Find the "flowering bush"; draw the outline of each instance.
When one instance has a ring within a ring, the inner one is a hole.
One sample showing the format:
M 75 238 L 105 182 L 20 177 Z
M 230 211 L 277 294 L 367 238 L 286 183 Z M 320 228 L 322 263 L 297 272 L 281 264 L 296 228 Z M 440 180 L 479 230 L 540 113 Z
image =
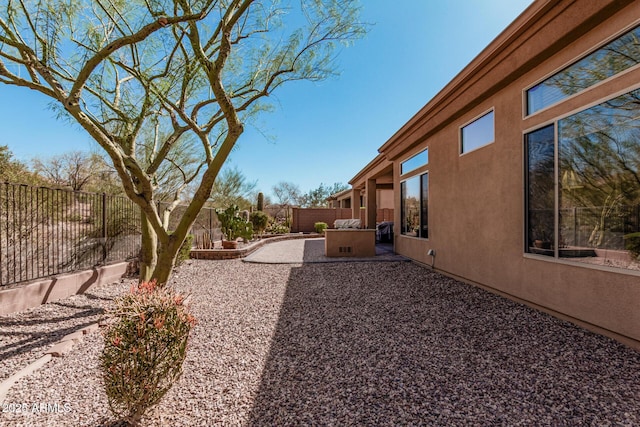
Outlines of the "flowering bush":
M 158 403 L 182 373 L 182 365 L 186 355 L 188 336 L 196 321 L 188 312 L 184 304 L 184 297 L 165 287 L 158 287 L 155 282 L 147 282 L 131 288 L 131 292 L 117 299 L 111 315 L 111 321 L 104 331 L 104 348 L 100 361 L 104 385 L 111 411 L 132 425 L 137 425 L 146 410 Z

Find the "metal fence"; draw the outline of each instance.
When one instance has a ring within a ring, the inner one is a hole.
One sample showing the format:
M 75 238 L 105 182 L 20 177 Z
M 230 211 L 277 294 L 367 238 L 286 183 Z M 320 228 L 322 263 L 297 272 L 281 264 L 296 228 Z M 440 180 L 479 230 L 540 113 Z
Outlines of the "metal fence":
M 561 237 L 564 245 L 575 247 L 597 247 L 616 250 L 625 250 L 624 235 L 640 231 L 640 205 L 617 205 L 612 207 L 578 207 L 560 210 Z
M 140 218 L 138 206 L 125 197 L 93 193 L 75 192 L 67 190 L 7 183 L 0 183 L 0 286 L 91 268 L 117 261 L 128 260 L 138 255 L 140 244 Z
M 135 258 L 139 253 L 141 241 L 140 208 L 126 197 L 33 186 L 0 182 L 0 287 L 12 284 L 83 270 L 110 263 Z M 200 211 L 191 229 L 196 245 L 202 248 L 213 248 L 213 241 L 221 237 L 215 209 L 205 208 Z M 175 228 L 186 207 L 178 206 L 173 209 L 168 226 L 169 231 Z M 170 205 L 158 201 L 157 208 L 162 213 Z
M 222 234 L 220 230 L 216 213 L 214 208 L 204 207 L 198 214 L 191 228 L 190 233 L 194 235 L 193 245 L 200 249 L 209 249 L 213 248 L 215 240 L 221 239 Z M 183 216 L 186 206 L 180 205 L 173 209 L 167 228 L 169 230 L 174 230 L 177 226 L 179 219 Z M 158 212 L 162 213 L 170 204 L 163 202 L 158 202 L 157 206 Z

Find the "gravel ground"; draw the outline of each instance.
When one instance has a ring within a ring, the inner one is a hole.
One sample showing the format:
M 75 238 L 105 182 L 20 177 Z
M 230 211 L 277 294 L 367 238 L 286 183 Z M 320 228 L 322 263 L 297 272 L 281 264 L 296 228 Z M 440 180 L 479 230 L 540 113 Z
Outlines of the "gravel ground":
M 117 284 L 92 288 L 83 295 L 76 295 L 63 300 L 56 301 L 13 314 L 0 316 L 0 382 L 4 380 L 44 355 L 44 352 L 67 335 L 99 321 L 103 317 L 104 309 L 115 297 L 129 288 L 131 284 L 131 280 L 124 280 Z
M 236 261 L 194 261 L 182 267 L 173 280 L 178 288 L 191 295 L 192 311 L 197 318 L 183 374 L 164 400 L 143 419 L 143 426 L 206 426 L 355 425 L 576 426 L 640 426 L 640 354 L 618 343 L 532 309 L 437 274 L 408 262 L 307 264 L 301 265 L 252 264 Z M 53 359 L 45 368 L 18 382 L 10 392 L 4 404 L 24 404 L 28 411 L 0 413 L 0 425 L 51 426 L 117 425 L 108 410 L 96 367 L 102 343 L 100 333 L 87 335 L 66 357 Z M 33 403 L 58 404 L 59 411 L 32 412 Z

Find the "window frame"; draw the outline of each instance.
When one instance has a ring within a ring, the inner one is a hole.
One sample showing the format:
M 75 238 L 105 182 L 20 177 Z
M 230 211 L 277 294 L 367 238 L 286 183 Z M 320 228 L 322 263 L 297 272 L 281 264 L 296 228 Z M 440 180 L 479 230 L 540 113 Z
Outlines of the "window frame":
M 458 132 L 458 153 L 460 157 L 466 155 L 495 143 L 496 139 L 495 128 L 496 120 L 495 115 L 496 117 L 495 107 L 491 107 L 460 126 Z M 493 116 L 491 121 L 493 134 L 493 139 L 490 141 L 474 147 L 466 151 L 464 149 L 464 129 L 477 122 L 490 114 Z
M 429 240 L 429 223 L 428 219 L 429 203 L 429 171 L 422 171 L 422 172 L 414 174 L 403 179 L 400 183 L 400 235 L 407 238 Z M 418 189 L 419 199 L 418 216 L 419 222 L 416 236 L 411 235 L 404 233 L 405 207 L 405 203 L 404 190 L 406 183 L 415 178 L 418 182 Z M 427 181 L 427 186 L 426 190 L 427 194 L 426 204 L 422 196 L 425 191 L 423 186 L 425 177 Z M 426 213 L 426 225 L 423 221 L 425 211 Z
M 562 120 L 588 110 L 594 107 L 634 91 L 640 90 L 640 82 L 611 93 L 552 118 L 522 130 L 522 157 L 521 164 L 523 168 L 523 181 L 522 185 L 523 191 L 522 205 L 524 210 L 522 233 L 522 248 L 524 257 L 528 258 L 598 270 L 603 270 L 620 274 L 640 276 L 640 271 L 626 268 L 580 262 L 574 260 L 570 257 L 564 257 L 560 256 L 560 192 L 560 160 L 559 149 L 560 143 L 559 124 Z M 549 126 L 554 126 L 554 229 L 553 252 L 552 256 L 545 255 L 529 252 L 528 241 L 529 237 L 528 204 L 528 185 L 529 163 L 526 140 L 528 135 Z M 621 74 L 615 74 L 614 78 Z
M 410 156 L 404 160 L 399 163 L 400 167 L 400 176 L 403 176 L 411 174 L 416 171 L 428 165 L 429 163 L 429 152 L 428 154 L 429 149 L 427 146 L 426 148 Z M 411 161 L 422 154 L 426 154 L 426 163 L 421 163 L 417 165 L 406 171 L 403 171 L 403 165 Z
M 568 61 L 565 62 L 555 69 L 522 89 L 522 119 L 528 119 L 548 110 L 562 103 L 580 95 L 610 81 L 640 68 L 640 63 L 625 69 L 577 92 L 570 95 L 531 113 L 528 112 L 528 92 L 535 87 L 549 79 L 559 74 L 573 65 L 586 58 L 637 27 L 640 27 L 640 19 L 630 24 L 591 47 L 583 51 Z
M 429 147 L 427 146 L 416 153 L 406 157 L 404 161 L 399 162 L 400 166 L 400 214 L 399 235 L 406 238 L 428 240 L 429 236 L 429 223 L 428 219 L 429 203 L 429 199 L 428 195 L 429 191 Z M 417 179 L 419 188 L 418 192 L 419 200 L 418 216 L 419 220 L 418 231 L 417 236 L 408 235 L 404 233 L 405 207 L 405 199 L 403 190 L 407 182 L 413 179 Z M 403 173 L 402 164 L 411 160 L 426 152 L 426 163 L 421 164 Z M 426 206 L 422 196 L 424 191 L 423 186 L 423 182 L 424 176 L 427 176 L 427 195 Z M 423 224 L 423 212 L 425 212 L 425 206 L 427 219 L 426 224 Z M 426 225 L 426 236 L 422 235 Z

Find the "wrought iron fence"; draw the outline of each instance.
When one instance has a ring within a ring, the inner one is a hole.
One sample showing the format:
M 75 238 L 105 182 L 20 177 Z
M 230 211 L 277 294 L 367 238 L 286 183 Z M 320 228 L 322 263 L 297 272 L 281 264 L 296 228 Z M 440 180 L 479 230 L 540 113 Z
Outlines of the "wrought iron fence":
M 624 235 L 640 231 L 640 205 L 617 205 L 610 207 L 578 207 L 560 210 L 560 218 L 562 242 L 565 245 L 575 247 L 598 247 L 617 250 L 625 250 Z
M 79 192 L 9 183 L 0 183 L 0 286 L 91 268 L 116 261 L 128 260 L 138 255 L 140 244 L 140 216 L 138 207 L 127 198 L 103 194 Z
M 194 235 L 194 246 L 200 249 L 209 249 L 213 248 L 215 240 L 221 239 L 221 233 L 218 222 L 216 213 L 214 208 L 204 207 L 198 214 L 191 228 L 190 233 Z M 172 210 L 172 214 L 169 221 L 167 229 L 172 231 L 176 228 L 178 220 L 182 217 L 186 208 L 184 205 L 179 205 Z M 157 206 L 158 212 L 162 213 L 170 204 L 163 202 L 158 202 Z
M 126 197 L 33 186 L 0 182 L 0 287 L 8 285 L 87 269 L 114 262 L 132 259 L 138 255 L 141 241 L 140 209 Z M 213 241 L 221 237 L 214 208 L 204 208 L 199 213 L 191 229 L 198 246 L 204 248 L 213 247 Z M 186 207 L 181 205 L 174 208 L 168 226 L 169 230 L 173 230 Z M 158 201 L 157 208 L 161 214 L 170 205 Z

